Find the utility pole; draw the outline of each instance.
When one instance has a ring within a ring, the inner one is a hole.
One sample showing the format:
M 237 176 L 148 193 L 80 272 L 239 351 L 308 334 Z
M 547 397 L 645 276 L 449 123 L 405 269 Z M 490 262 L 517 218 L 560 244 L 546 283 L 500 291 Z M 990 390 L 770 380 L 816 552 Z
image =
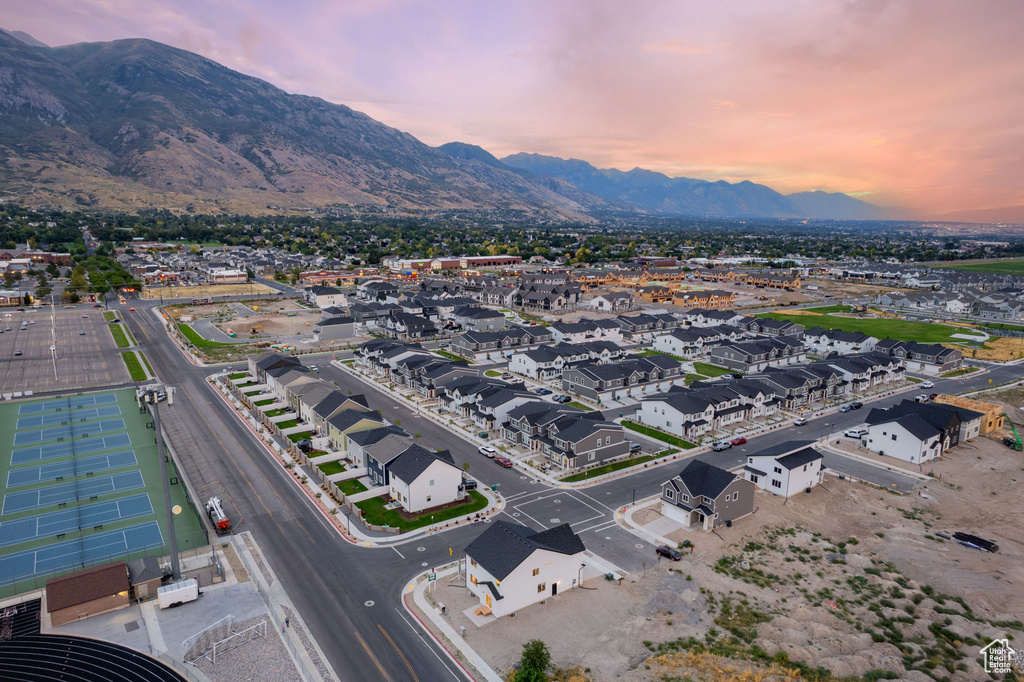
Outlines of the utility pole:
M 152 394 L 153 400 L 150 404 L 150 409 L 153 416 L 154 426 L 158 448 L 158 454 L 160 465 L 163 489 L 165 510 L 169 537 L 168 542 L 170 551 L 172 579 L 176 581 L 180 578 L 180 568 L 174 524 L 174 513 L 172 508 L 167 467 L 167 463 L 164 443 L 161 432 L 158 413 L 158 402 L 154 393 L 146 393 L 146 399 Z

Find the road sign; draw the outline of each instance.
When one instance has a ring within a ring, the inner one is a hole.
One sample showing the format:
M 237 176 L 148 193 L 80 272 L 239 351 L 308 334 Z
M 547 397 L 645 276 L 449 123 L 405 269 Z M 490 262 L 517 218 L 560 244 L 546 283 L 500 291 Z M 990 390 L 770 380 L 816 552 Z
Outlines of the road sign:
M 436 580 L 437 577 L 436 572 L 432 572 L 428 574 L 427 578 L 428 582 L 432 582 Z

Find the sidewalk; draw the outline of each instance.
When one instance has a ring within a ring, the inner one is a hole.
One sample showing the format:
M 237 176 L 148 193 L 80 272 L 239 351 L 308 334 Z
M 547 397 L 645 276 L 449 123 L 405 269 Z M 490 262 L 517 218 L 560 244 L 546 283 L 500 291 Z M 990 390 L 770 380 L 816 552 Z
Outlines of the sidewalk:
M 816 445 L 822 449 L 837 455 L 857 460 L 878 467 L 878 468 L 888 470 L 921 480 L 926 481 L 933 480 L 933 477 L 895 465 L 889 464 L 889 460 L 894 460 L 894 458 L 888 458 L 884 461 L 839 448 L 830 443 L 830 436 L 819 440 Z

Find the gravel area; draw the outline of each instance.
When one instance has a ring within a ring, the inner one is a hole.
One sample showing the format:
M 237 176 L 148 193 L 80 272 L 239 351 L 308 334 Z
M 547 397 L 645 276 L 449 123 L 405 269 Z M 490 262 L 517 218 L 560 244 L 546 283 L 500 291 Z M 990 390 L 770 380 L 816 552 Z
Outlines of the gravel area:
M 315 667 L 325 682 L 331 682 L 336 679 L 331 673 L 321 658 L 317 650 L 314 646 L 310 638 L 302 626 L 295 617 L 295 613 L 287 605 L 281 604 L 282 608 L 287 616 L 290 620 L 292 629 L 294 629 L 307 653 L 312 661 Z
M 251 554 L 269 587 L 274 584 L 274 578 L 265 565 L 263 558 L 254 541 L 246 534 L 243 538 Z
M 231 568 L 236 581 L 239 583 L 251 581 L 247 570 L 242 563 L 233 546 L 229 544 L 222 546 L 220 550 L 227 560 Z
M 272 679 L 276 682 L 303 682 L 280 638 L 275 631 L 275 624 L 269 616 L 259 616 L 254 618 L 234 623 L 231 630 L 238 632 L 263 620 L 267 620 L 267 630 L 266 637 L 257 636 L 241 645 L 222 654 L 218 653 L 216 665 L 207 658 L 200 658 L 196 666 L 201 670 L 214 682 L 261 682 Z

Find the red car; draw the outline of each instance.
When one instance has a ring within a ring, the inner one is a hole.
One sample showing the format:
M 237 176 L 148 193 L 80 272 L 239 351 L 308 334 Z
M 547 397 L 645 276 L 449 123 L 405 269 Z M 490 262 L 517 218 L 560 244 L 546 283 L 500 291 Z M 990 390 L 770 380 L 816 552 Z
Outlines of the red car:
M 131 306 L 130 311 L 134 311 L 133 312 L 136 310 L 133 306 L 132 308 Z
M 503 457 L 496 457 L 493 461 L 504 468 L 510 468 L 514 465 L 510 459 Z
M 748 441 L 745 437 L 738 437 L 731 440 L 732 445 L 737 446 L 744 444 Z

